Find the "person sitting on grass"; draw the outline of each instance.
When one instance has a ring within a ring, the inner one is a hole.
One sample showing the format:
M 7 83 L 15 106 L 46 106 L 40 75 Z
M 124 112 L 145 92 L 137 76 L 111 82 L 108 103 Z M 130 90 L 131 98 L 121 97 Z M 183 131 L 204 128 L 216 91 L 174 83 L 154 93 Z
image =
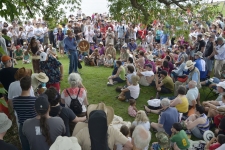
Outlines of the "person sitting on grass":
M 98 62 L 100 55 L 98 49 L 96 48 L 92 54 L 91 53 L 90 58 L 92 62 L 94 65 L 94 66 L 98 66 Z
M 210 124 L 209 120 L 205 113 L 205 110 L 203 106 L 196 105 L 195 114 L 193 114 L 186 119 L 185 122 L 184 122 L 188 130 L 187 132 L 191 132 L 195 137 L 199 139 L 203 139 L 203 135 L 205 131 L 209 130 Z
M 132 83 L 132 76 L 137 74 L 136 73 L 135 71 L 134 73 L 134 67 L 132 65 L 128 65 L 127 67 L 127 71 L 126 76 L 127 85 L 131 85 Z
M 140 92 L 140 88 L 138 83 L 139 79 L 139 76 L 135 75 L 134 74 L 131 78 L 132 83 L 131 86 L 127 80 L 127 85 L 129 85 L 125 88 L 121 89 L 121 92 L 118 97 L 119 100 L 126 100 L 127 102 L 131 99 L 137 99 L 139 96 Z
M 174 150 L 179 150 L 188 149 L 190 147 L 190 143 L 188 139 L 188 137 L 186 133 L 183 129 L 182 125 L 179 123 L 174 123 L 171 129 L 172 132 L 171 139 L 170 139 L 173 144 L 173 146 Z
M 107 67 L 113 67 L 114 64 L 113 61 L 111 54 L 108 54 L 108 55 L 104 62 L 104 66 Z
M 141 69 L 142 68 L 144 68 L 145 61 L 144 52 L 143 51 L 139 51 L 138 55 L 138 59 L 135 61 L 137 67 Z
M 150 122 L 148 117 L 145 112 L 146 111 L 140 110 L 139 110 L 136 115 L 135 119 L 132 123 L 132 125 L 136 126 L 139 125 L 143 126 L 148 132 L 150 129 Z
M 107 82 L 108 87 L 109 86 L 113 86 L 111 85 L 118 83 L 116 82 L 122 83 L 126 81 L 125 78 L 125 69 L 122 65 L 122 62 L 118 60 L 117 62 L 116 60 L 116 65 L 118 69 L 117 70 L 116 74 L 114 75 L 109 76 L 108 78 L 109 82 Z
M 126 137 L 127 137 L 130 142 L 132 141 L 131 137 L 129 137 L 129 129 L 126 125 L 122 125 L 120 129 L 120 132 Z M 117 144 L 113 147 L 117 150 L 123 150 L 123 145 L 118 143 L 119 144 Z
M 160 73 L 160 78 L 159 78 L 157 73 L 155 76 L 155 83 L 157 91 L 158 92 L 164 93 L 167 94 L 172 93 L 174 90 L 174 84 L 172 79 L 169 75 L 168 77 L 168 73 L 166 71 L 162 70 Z
M 221 107 L 225 107 L 225 93 L 222 98 L 222 101 L 211 101 L 203 102 L 203 107 L 204 105 L 205 109 L 208 113 L 208 117 L 214 117 L 220 113 L 216 110 Z
M 29 64 L 30 62 L 30 55 L 28 51 L 25 51 L 23 55 L 23 64 Z
M 216 149 L 218 148 L 222 145 L 225 144 L 225 135 L 220 134 L 216 137 L 214 137 L 208 142 L 207 143 L 205 147 L 206 150 L 216 150 L 214 149 L 218 150 Z
M 150 64 L 146 64 L 145 67 L 145 69 L 142 69 L 137 72 L 137 74 L 140 78 L 139 84 L 143 86 L 147 86 L 151 85 L 151 84 L 154 79 L 154 72 L 152 70 L 152 65 Z
M 176 108 L 172 107 L 170 107 L 170 100 L 167 98 L 165 98 L 161 100 L 161 104 L 162 108 L 161 110 L 152 110 L 150 109 L 146 106 L 144 106 L 146 112 L 151 113 L 151 112 L 156 114 L 160 114 L 158 121 L 158 123 L 153 122 L 151 123 L 151 127 L 159 132 L 160 131 L 164 131 L 169 135 L 171 135 L 171 129 L 173 124 L 179 122 L 179 114 Z
M 171 100 L 171 102 L 170 106 L 173 107 L 177 107 L 175 108 L 179 111 L 177 112 L 184 113 L 184 115 L 187 115 L 189 104 L 188 105 L 188 100 L 186 96 L 186 88 L 183 86 L 179 86 L 178 91 L 178 96 L 173 100 Z
M 16 48 L 15 54 L 15 58 L 16 60 L 20 60 L 23 59 L 23 51 L 19 45 L 17 45 Z
M 136 101 L 134 99 L 130 99 L 129 101 L 130 105 L 128 108 L 128 114 L 132 117 L 136 117 L 136 115 L 138 111 L 136 107 Z

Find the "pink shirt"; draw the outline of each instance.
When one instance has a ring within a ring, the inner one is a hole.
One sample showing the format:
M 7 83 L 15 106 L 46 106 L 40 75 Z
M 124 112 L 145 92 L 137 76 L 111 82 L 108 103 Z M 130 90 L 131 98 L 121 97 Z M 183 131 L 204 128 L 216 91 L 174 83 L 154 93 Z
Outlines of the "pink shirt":
M 136 117 L 136 113 L 138 113 L 134 110 L 133 106 L 129 106 L 128 109 L 128 114 L 133 117 Z

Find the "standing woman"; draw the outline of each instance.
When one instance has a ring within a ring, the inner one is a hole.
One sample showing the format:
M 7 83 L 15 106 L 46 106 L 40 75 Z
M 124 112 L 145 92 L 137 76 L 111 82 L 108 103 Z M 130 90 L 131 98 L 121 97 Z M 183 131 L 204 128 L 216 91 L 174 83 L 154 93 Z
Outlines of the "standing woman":
M 64 45 L 63 41 L 64 39 L 64 33 L 62 32 L 62 28 L 58 28 L 57 39 L 57 40 L 59 47 L 59 51 L 61 56 L 64 56 L 64 47 L 63 49 Z
M 74 72 L 78 73 L 77 69 L 78 65 L 78 61 L 77 46 L 76 40 L 74 36 L 73 31 L 69 30 L 67 30 L 67 35 L 69 36 L 65 38 L 64 41 L 64 48 L 66 53 L 67 53 L 70 60 L 69 69 L 69 73 L 70 75 L 73 71 Z
M 33 69 L 34 73 L 39 73 L 40 71 L 39 65 L 40 59 L 39 53 L 40 55 L 40 53 L 37 41 L 36 41 L 35 37 L 32 37 L 30 42 L 28 46 L 28 50 L 27 48 L 28 52 L 30 52 L 32 55 L 32 61 Z

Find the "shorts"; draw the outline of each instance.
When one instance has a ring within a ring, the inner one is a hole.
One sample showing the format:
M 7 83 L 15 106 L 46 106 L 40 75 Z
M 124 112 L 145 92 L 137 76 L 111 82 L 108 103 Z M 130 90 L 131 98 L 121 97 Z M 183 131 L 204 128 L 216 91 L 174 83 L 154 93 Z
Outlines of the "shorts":
M 117 77 L 112 79 L 113 81 L 117 81 L 118 83 L 122 83 L 126 81 L 124 79 L 123 81 L 120 77 Z
M 213 66 L 214 60 L 211 60 L 207 58 L 204 58 L 206 66 L 206 70 L 208 71 L 212 71 L 213 70 Z
M 190 52 L 190 56 L 193 57 L 194 57 L 195 50 L 191 50 Z
M 147 80 L 145 76 L 141 76 L 140 81 L 139 79 L 139 84 L 143 86 L 149 86 L 150 85 Z
M 166 94 L 172 93 L 172 91 L 164 86 L 163 87 L 162 85 L 161 90 L 160 92 Z
M 64 42 L 63 41 L 59 41 L 59 48 L 63 48 L 64 46 Z
M 49 84 L 47 83 L 46 87 L 48 88 L 53 87 L 59 92 L 60 92 L 60 83 L 58 81 L 57 83 Z

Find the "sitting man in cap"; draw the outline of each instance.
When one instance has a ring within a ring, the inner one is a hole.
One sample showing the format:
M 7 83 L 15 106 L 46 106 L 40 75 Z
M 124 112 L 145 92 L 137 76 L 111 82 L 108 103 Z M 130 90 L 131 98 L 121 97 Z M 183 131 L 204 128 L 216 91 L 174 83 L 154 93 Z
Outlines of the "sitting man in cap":
M 155 83 L 157 91 L 157 92 L 166 93 L 170 93 L 174 91 L 174 84 L 172 79 L 165 70 L 162 70 L 160 73 L 160 78 L 159 78 L 157 73 L 155 76 Z
M 3 139 L 7 131 L 12 125 L 12 121 L 7 117 L 5 113 L 0 113 L 0 144 L 1 150 L 18 150 L 14 145 L 4 142 Z
M 195 62 L 193 62 L 190 60 L 189 59 L 186 63 L 185 69 L 188 69 L 188 74 L 189 72 L 187 80 L 184 82 L 176 81 L 175 84 L 175 88 L 174 93 L 175 97 L 177 94 L 177 90 L 179 86 L 179 85 L 183 85 L 187 87 L 188 87 L 188 85 L 189 81 L 193 80 L 197 83 L 197 87 L 198 89 L 201 88 L 200 77 L 200 73 L 197 67 L 193 66 L 195 65 Z
M 170 107 L 170 100 L 167 98 L 165 98 L 161 100 L 161 102 L 162 110 L 152 110 L 145 106 L 145 111 L 151 113 L 151 112 L 156 114 L 160 114 L 158 121 L 158 123 L 156 123 L 152 122 L 151 125 L 152 128 L 157 130 L 158 131 L 164 131 L 169 135 L 171 135 L 171 129 L 173 124 L 177 122 L 179 122 L 179 114 L 176 108 L 172 107 Z
M 187 128 L 196 138 L 201 139 L 203 138 L 203 135 L 205 131 L 209 130 L 210 124 L 208 117 L 205 114 L 205 110 L 203 106 L 196 105 L 196 109 L 195 114 L 193 114 L 190 116 L 185 120 L 185 125 Z
M 206 64 L 205 60 L 201 59 L 203 58 L 202 55 L 203 55 L 201 51 L 197 51 L 199 52 L 195 53 L 195 67 L 199 69 L 198 70 L 201 72 L 205 72 L 206 70 L 205 71 L 206 65 Z
M 92 104 L 88 106 L 87 112 L 87 116 L 89 119 L 88 124 L 86 123 L 80 123 L 82 122 L 77 123 L 73 132 L 73 136 L 77 137 L 78 141 L 82 148 L 82 150 L 91 150 L 94 146 L 96 147 L 100 147 L 103 145 L 107 144 L 109 149 L 113 150 L 114 145 L 117 143 L 123 144 L 124 148 L 132 149 L 132 145 L 128 138 L 126 137 L 112 126 L 110 126 L 114 116 L 114 111 L 112 107 L 107 106 L 106 107 L 104 103 L 101 103 L 97 104 Z M 97 139 L 96 138 L 97 134 L 103 138 L 102 140 L 108 139 L 108 144 L 106 143 L 102 143 L 102 141 L 98 141 L 100 140 L 100 138 L 97 138 L 98 140 L 94 142 L 93 139 L 93 138 Z M 99 115 L 95 115 L 95 117 L 93 116 L 94 114 L 92 113 L 97 113 L 97 111 Z M 95 142 L 95 146 L 93 143 L 93 145 L 90 143 Z M 96 142 L 100 142 L 97 145 Z M 100 113 L 102 114 L 100 116 L 99 112 Z M 93 149 L 96 150 L 100 150 L 98 149 Z M 107 118 L 106 120 L 103 118 Z M 96 119 L 98 119 L 97 123 Z M 94 132 L 97 131 L 98 133 Z M 89 132 L 91 131 L 92 133 Z
M 42 52 L 40 55 L 40 68 L 41 72 L 44 72 L 49 78 L 49 80 L 47 84 L 47 88 L 51 87 L 52 86 L 56 88 L 59 93 L 60 89 L 60 83 L 59 83 L 63 78 L 63 66 L 57 59 L 50 55 L 45 53 L 46 52 Z
M 142 150 L 146 148 L 149 144 L 151 140 L 151 135 L 150 131 L 148 131 L 141 125 L 137 125 L 139 126 L 136 126 L 133 132 L 132 137 L 132 143 L 134 147 L 133 149 L 136 150 Z
M 145 86 L 149 86 L 152 82 L 154 79 L 154 72 L 152 70 L 152 65 L 150 64 L 146 64 L 145 67 L 145 69 L 142 69 L 137 72 L 137 75 L 140 77 L 139 84 Z
M 9 86 L 10 84 L 15 81 L 15 77 L 14 76 L 16 72 L 19 69 L 17 68 L 13 68 L 12 65 L 12 58 L 6 55 L 7 56 L 2 56 L 1 60 L 5 67 L 6 68 L 1 69 L 0 72 L 0 81 L 5 89 L 7 92 L 9 88 Z

